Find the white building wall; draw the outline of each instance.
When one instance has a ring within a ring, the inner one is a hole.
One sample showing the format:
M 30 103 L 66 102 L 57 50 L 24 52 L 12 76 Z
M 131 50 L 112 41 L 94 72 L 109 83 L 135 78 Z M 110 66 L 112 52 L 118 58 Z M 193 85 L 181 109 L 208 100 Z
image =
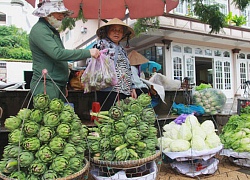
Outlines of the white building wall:
M 23 0 L 19 0 L 23 2 L 23 6 L 19 4 L 11 4 L 11 0 L 1 0 L 0 3 L 0 12 L 6 14 L 6 24 L 0 24 L 3 25 L 8 25 L 6 26 L 14 25 L 19 28 L 21 28 L 27 32 L 29 33 L 33 25 L 37 22 L 38 19 L 39 18 L 31 14 L 34 10 L 34 8 L 25 1 Z
M 24 82 L 24 71 L 32 71 L 32 63 L 20 62 L 6 62 L 7 78 L 7 83 L 18 82 Z

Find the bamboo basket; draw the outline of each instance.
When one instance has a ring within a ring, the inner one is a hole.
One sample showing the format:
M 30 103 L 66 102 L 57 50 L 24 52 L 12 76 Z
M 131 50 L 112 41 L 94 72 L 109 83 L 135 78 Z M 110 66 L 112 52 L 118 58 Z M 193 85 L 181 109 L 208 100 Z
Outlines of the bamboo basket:
M 86 178 L 88 175 L 90 166 L 90 162 L 89 161 L 85 159 L 85 165 L 83 169 L 69 176 L 61 178 L 57 178 L 56 180 L 82 180 L 86 179 Z M 0 179 L 7 180 L 16 180 L 18 179 L 14 179 L 7 176 L 3 174 L 2 175 L 0 171 Z
M 153 155 L 148 157 L 136 160 L 120 161 L 109 161 L 95 160 L 92 158 L 90 158 L 90 161 L 95 164 L 98 165 L 106 166 L 112 168 L 116 168 L 120 169 L 119 168 L 123 169 L 126 168 L 130 168 L 140 166 L 148 162 L 152 161 L 156 159 L 160 156 L 161 156 L 161 151 L 156 151 L 156 154 Z

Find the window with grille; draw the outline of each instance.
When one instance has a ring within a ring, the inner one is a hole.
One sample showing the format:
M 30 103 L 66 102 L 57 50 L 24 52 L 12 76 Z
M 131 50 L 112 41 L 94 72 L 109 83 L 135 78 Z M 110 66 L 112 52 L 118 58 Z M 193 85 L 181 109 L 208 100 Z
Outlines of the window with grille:
M 222 62 L 220 61 L 216 61 L 215 64 L 215 71 L 216 69 L 215 74 L 216 78 L 215 76 L 215 81 L 216 89 L 223 89 L 223 77 L 222 66 Z
M 225 80 L 224 85 L 225 86 L 224 89 L 231 89 L 231 79 L 230 66 L 230 62 L 224 62 L 224 82 Z
M 182 64 L 182 59 L 179 57 L 174 57 L 173 60 L 173 67 L 174 79 L 178 79 L 182 81 L 183 78 L 182 75 L 183 77 L 182 73 L 183 69 Z

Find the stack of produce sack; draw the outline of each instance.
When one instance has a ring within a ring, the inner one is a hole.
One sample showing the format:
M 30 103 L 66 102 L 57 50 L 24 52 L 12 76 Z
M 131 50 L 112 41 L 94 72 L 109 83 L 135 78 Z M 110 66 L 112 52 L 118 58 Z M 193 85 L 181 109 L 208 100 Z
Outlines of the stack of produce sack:
M 236 164 L 242 166 L 250 167 L 250 111 L 248 111 L 250 106 L 249 105 L 241 109 L 241 114 L 239 115 L 232 115 L 229 119 L 228 121 L 223 128 L 220 137 L 224 147 L 223 151 L 219 154 L 224 155 L 230 157 L 231 160 Z
M 225 94 L 221 91 L 217 89 L 212 88 L 210 84 L 206 84 L 200 83 L 202 84 L 194 88 L 194 90 L 192 94 L 193 96 L 193 104 L 195 105 L 199 105 L 203 107 L 205 111 L 205 114 L 214 115 L 221 112 L 226 102 L 226 98 Z
M 8 145 L 4 147 L 3 158 L 0 162 L 0 174 L 15 179 L 24 180 L 55 179 L 69 176 L 82 170 L 87 165 L 84 157 L 84 153 L 87 146 L 85 139 L 88 134 L 88 130 L 86 126 L 82 125 L 81 121 L 70 105 L 64 103 L 59 99 L 49 99 L 49 96 L 44 94 L 38 94 L 33 99 L 33 103 L 34 109 L 22 108 L 16 116 L 11 116 L 5 120 L 5 126 L 10 132 L 8 138 Z
M 96 160 L 109 161 L 121 161 L 136 160 L 149 157 L 156 154 L 157 141 L 157 137 L 158 129 L 154 127 L 156 116 L 153 108 L 150 107 L 151 101 L 151 97 L 147 94 L 142 94 L 136 99 L 132 98 L 128 98 L 123 100 L 118 101 L 115 105 L 111 107 L 109 111 L 101 111 L 98 113 L 91 113 L 91 116 L 95 116 L 98 117 L 98 121 L 95 121 L 97 127 L 88 130 L 92 131 L 87 138 L 88 139 L 91 155 L 92 158 Z
M 176 169 L 181 173 L 190 176 L 195 176 L 203 174 L 210 174 L 214 173 L 217 169 L 218 161 L 214 156 L 222 149 L 222 145 L 219 137 L 216 133 L 213 121 L 207 120 L 200 124 L 198 120 L 193 114 L 189 115 L 183 114 L 170 123 L 163 126 L 164 133 L 162 137 L 158 138 L 158 145 L 162 150 L 164 154 L 172 160 L 171 166 Z

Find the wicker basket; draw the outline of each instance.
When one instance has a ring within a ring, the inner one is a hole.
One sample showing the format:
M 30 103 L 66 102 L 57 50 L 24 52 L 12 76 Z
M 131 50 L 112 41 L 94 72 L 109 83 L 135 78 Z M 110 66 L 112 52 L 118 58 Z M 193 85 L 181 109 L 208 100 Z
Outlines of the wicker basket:
M 154 160 L 160 156 L 161 156 L 161 151 L 157 151 L 156 154 L 153 155 L 146 158 L 144 158 L 137 160 L 120 161 L 109 161 L 95 160 L 92 158 L 89 160 L 93 163 L 99 165 L 105 165 L 111 168 L 119 168 L 117 169 L 122 168 L 120 169 L 135 167 L 142 165 L 146 163 Z
M 81 170 L 80 171 L 73 174 L 69 176 L 61 178 L 55 179 L 58 180 L 82 180 L 86 179 L 85 176 L 87 176 L 89 172 L 90 163 L 85 158 L 85 167 Z M 0 173 L 0 179 L 7 180 L 16 180 L 18 179 L 14 179 L 6 176 Z

